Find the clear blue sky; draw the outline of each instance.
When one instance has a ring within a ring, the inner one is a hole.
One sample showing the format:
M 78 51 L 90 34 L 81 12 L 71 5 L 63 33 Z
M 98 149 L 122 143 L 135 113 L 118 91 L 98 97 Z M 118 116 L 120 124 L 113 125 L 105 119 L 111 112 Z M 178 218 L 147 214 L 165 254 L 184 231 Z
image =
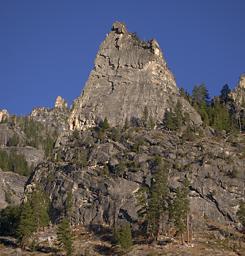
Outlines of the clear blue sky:
M 233 89 L 241 73 L 245 72 L 245 0 L 134 0 L 123 0 L 119 1 L 105 0 L 92 0 L 88 1 L 76 0 L 0 0 L 0 108 L 6 108 L 13 114 L 27 114 L 36 106 L 53 106 L 56 95 L 61 95 L 71 103 L 80 93 L 93 66 L 94 59 L 100 44 L 105 38 L 106 33 L 110 31 L 112 23 L 117 20 L 126 22 L 129 31 L 136 32 L 143 39 L 147 40 L 154 37 L 158 40 L 169 66 L 176 78 L 178 86 L 182 86 L 190 91 L 195 84 L 205 83 L 211 95 L 217 95 L 223 85 L 227 82 Z

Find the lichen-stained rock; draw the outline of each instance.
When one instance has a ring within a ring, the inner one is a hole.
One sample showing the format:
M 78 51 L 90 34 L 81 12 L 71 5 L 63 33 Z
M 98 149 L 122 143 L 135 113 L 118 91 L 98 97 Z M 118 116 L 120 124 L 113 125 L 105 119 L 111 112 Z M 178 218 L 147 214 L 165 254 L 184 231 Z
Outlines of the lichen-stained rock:
M 124 125 L 126 120 L 137 119 L 142 119 L 146 107 L 149 115 L 155 123 L 162 123 L 166 109 L 173 109 L 179 99 L 184 112 L 189 113 L 192 122 L 196 124 L 202 123 L 200 117 L 185 99 L 181 98 L 172 73 L 168 68 L 160 48 L 156 40 L 152 40 L 148 42 L 143 42 L 134 34 L 128 32 L 125 25 L 116 21 L 113 25 L 112 30 L 101 45 L 95 60 L 95 65 L 80 97 L 75 100 L 72 112 L 69 118 L 69 123 L 70 129 L 84 129 L 94 126 L 98 119 L 103 119 L 106 117 L 112 126 L 120 125 Z

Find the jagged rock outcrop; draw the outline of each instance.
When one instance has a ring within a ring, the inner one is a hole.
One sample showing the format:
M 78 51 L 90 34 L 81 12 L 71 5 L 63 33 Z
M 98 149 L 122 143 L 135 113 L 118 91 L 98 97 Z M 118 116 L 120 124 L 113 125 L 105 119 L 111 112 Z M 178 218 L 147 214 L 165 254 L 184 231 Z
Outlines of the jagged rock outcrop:
M 76 99 L 69 120 L 70 129 L 84 129 L 94 126 L 97 121 L 106 118 L 112 126 L 123 125 L 127 119 L 129 121 L 142 118 L 147 107 L 148 114 L 155 123 L 162 123 L 166 109 L 173 109 L 179 99 L 180 100 L 183 111 L 189 114 L 192 123 L 199 125 L 201 122 L 201 118 L 185 99 L 181 98 L 173 75 L 167 66 L 160 48 L 156 40 L 152 40 L 148 42 L 144 42 L 137 38 L 135 34 L 128 32 L 126 26 L 122 23 L 116 21 L 113 25 L 112 30 L 101 45 L 95 60 L 95 65 L 80 97 Z
M 68 120 L 67 122 L 70 112 L 67 103 L 62 97 L 58 96 L 55 102 L 54 108 L 49 109 L 44 107 L 38 108 L 33 109 L 30 116 L 32 119 L 43 124 L 43 125 L 47 127 L 51 130 L 61 133 L 68 130 Z
M 232 98 L 234 102 L 237 107 L 245 109 L 245 74 L 242 74 L 240 77 L 239 81 L 235 89 L 230 93 L 230 97 Z
M 115 138 L 113 131 L 108 131 L 103 140 L 98 140 L 96 132 L 88 130 L 78 134 L 63 138 L 56 150 L 53 161 L 44 162 L 38 166 L 29 181 L 28 188 L 35 184 L 40 184 L 50 196 L 53 216 L 53 220 L 57 221 L 65 212 L 69 193 L 72 193 L 72 221 L 76 224 L 99 224 L 112 225 L 113 221 L 122 222 L 126 221 L 137 226 L 139 219 L 137 211 L 140 207 L 137 200 L 137 191 L 143 184 L 150 187 L 154 170 L 152 169 L 154 156 L 159 155 L 169 163 L 169 187 L 171 194 L 180 186 L 186 175 L 190 181 L 190 192 L 191 212 L 195 229 L 203 229 L 214 222 L 218 225 L 225 225 L 229 223 L 235 226 L 239 223 L 236 214 L 239 203 L 244 197 L 244 175 L 245 158 L 243 152 L 245 148 L 244 143 L 238 141 L 234 142 L 221 142 L 214 137 L 210 138 L 198 138 L 185 139 L 164 131 L 154 130 L 150 131 L 130 128 L 127 132 L 120 132 L 120 138 Z
M 56 99 L 55 104 L 55 108 L 57 108 L 66 109 L 68 106 L 67 102 L 60 96 L 59 95 Z
M 28 177 L 24 177 L 12 172 L 5 172 L 0 169 L 0 209 L 4 208 L 10 204 L 14 204 L 16 205 L 20 204 L 22 197 L 23 199 L 24 191 L 24 187 Z

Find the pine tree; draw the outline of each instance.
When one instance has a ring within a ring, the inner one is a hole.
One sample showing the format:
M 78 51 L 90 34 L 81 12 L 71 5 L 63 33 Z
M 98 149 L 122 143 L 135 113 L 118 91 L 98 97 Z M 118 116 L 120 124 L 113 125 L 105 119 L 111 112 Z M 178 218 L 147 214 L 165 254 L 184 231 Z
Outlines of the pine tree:
M 72 233 L 69 222 L 67 218 L 63 218 L 59 224 L 57 228 L 57 239 L 59 243 L 60 246 L 66 251 L 66 255 L 69 256 L 73 255 L 72 254 L 73 248 L 72 250 L 73 242 Z
M 49 221 L 48 208 L 49 210 L 49 201 L 43 190 L 40 188 L 36 188 L 36 190 L 31 194 L 27 196 L 27 199 L 25 203 L 24 202 L 21 208 L 20 219 L 20 220 L 18 228 L 18 235 L 20 242 L 22 246 L 27 244 L 33 233 L 37 231 L 38 229 L 43 228 L 48 225 Z
M 176 193 L 176 195 L 171 206 L 170 216 L 177 230 L 177 231 L 181 236 L 182 245 L 184 243 L 183 238 L 183 233 L 187 230 L 188 234 L 189 232 L 187 222 L 189 210 L 189 201 L 188 197 L 189 187 L 189 183 L 188 179 L 185 179 L 184 184 L 182 188 L 178 187 Z M 186 239 L 189 240 L 189 237 Z
M 165 113 L 165 117 L 164 119 L 166 120 L 164 120 L 166 128 L 172 131 L 178 130 L 176 129 L 179 127 L 177 127 L 175 115 L 172 111 L 166 111 Z
M 198 103 L 196 104 L 200 105 L 204 102 L 205 102 L 207 106 L 208 104 L 209 96 L 208 91 L 205 84 L 200 84 L 202 85 L 195 85 L 192 92 L 192 97 L 193 103 Z
M 202 120 L 203 121 L 205 125 L 209 125 L 209 118 L 208 111 L 208 107 L 205 101 L 203 101 L 199 106 L 198 111 L 201 116 Z
M 166 111 L 165 116 L 165 126 L 170 130 L 174 131 L 178 130 L 182 127 L 184 120 L 183 114 L 182 111 L 182 106 L 180 101 L 178 100 L 175 106 L 173 112 L 172 110 Z
M 210 125 L 216 129 L 219 130 L 223 130 L 230 131 L 232 127 L 232 122 L 230 114 L 228 110 L 225 105 L 224 105 L 217 100 L 214 100 L 212 106 L 210 110 Z
M 162 215 L 166 209 L 166 203 L 168 192 L 167 181 L 168 183 L 168 173 L 164 164 L 161 158 L 162 157 L 157 156 L 154 160 L 155 164 L 155 175 L 154 175 L 152 180 L 152 184 L 149 191 L 147 209 L 146 213 L 147 225 L 147 231 L 149 238 L 153 239 L 153 241 L 156 241 L 158 237 L 161 218 Z
M 26 201 L 22 206 L 21 210 L 20 221 L 19 226 L 17 232 L 20 243 L 20 244 L 22 247 L 26 245 L 34 232 L 35 232 L 37 228 L 37 224 L 35 220 L 34 212 L 29 201 Z
M 230 96 L 229 95 L 231 91 L 228 85 L 229 84 L 225 84 L 222 88 L 220 94 L 220 98 L 221 102 L 226 104 L 230 99 Z
M 208 116 L 209 108 L 209 96 L 208 91 L 205 84 L 200 84 L 202 85 L 198 85 L 194 86 L 192 93 L 192 104 L 193 106 L 198 112 L 201 116 L 202 120 L 203 121 L 205 125 L 209 125 L 209 114 Z
M 49 213 L 48 215 L 49 207 L 49 200 L 47 196 L 44 191 L 40 188 L 38 188 L 32 193 L 29 200 L 30 200 L 31 206 L 33 210 L 34 214 L 35 221 L 37 226 L 37 229 L 43 228 L 49 224 Z
M 176 116 L 176 123 L 177 129 L 181 128 L 182 124 L 183 126 L 183 122 L 182 107 L 181 102 L 178 100 L 175 107 L 174 111 Z

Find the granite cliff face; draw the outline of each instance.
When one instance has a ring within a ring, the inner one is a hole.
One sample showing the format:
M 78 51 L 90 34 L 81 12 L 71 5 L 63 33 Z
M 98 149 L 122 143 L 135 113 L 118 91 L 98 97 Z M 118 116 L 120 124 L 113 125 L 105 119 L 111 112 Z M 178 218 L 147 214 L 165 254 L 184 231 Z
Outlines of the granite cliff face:
M 59 96 L 55 103 L 55 107 L 51 109 L 45 108 L 37 108 L 32 111 L 31 115 L 18 117 L 10 115 L 6 110 L 0 111 L 0 209 L 5 207 L 10 204 L 19 204 L 23 196 L 25 183 L 33 169 L 41 162 L 46 160 L 50 155 L 58 135 L 62 133 L 68 129 L 68 125 L 67 120 L 69 115 L 69 111 L 66 101 Z
M 86 131 L 63 138 L 55 151 L 53 160 L 39 164 L 29 181 L 28 192 L 39 183 L 50 196 L 54 222 L 65 214 L 69 193 L 72 193 L 72 206 L 71 219 L 74 224 L 93 225 L 112 225 L 115 220 L 119 223 L 127 222 L 136 227 L 140 227 L 140 219 L 138 213 L 140 208 L 137 198 L 137 192 L 141 186 L 151 187 L 154 171 L 154 156 L 159 155 L 169 163 L 169 188 L 170 194 L 174 195 L 177 187 L 181 185 L 186 176 L 190 182 L 190 193 L 191 213 L 195 230 L 204 230 L 213 224 L 222 226 L 229 225 L 237 228 L 239 222 L 236 215 L 240 202 L 244 197 L 244 170 L 245 162 L 244 153 L 245 147 L 243 141 L 236 141 L 236 146 L 230 142 L 221 142 L 214 137 L 208 138 L 195 137 L 187 139 L 165 131 L 149 130 L 138 130 L 132 127 L 125 131 L 121 131 L 119 136 L 115 136 L 115 129 L 108 130 L 102 140 L 98 139 L 96 131 Z
M 234 227 L 240 225 L 236 216 L 239 202 L 244 196 L 244 174 L 243 170 L 244 162 L 244 141 L 237 139 L 236 146 L 232 143 L 217 137 L 208 129 L 200 128 L 201 118 L 186 100 L 181 97 L 172 74 L 168 68 L 158 44 L 155 40 L 147 42 L 142 42 L 133 34 L 128 32 L 123 23 L 115 22 L 112 30 L 101 45 L 95 61 L 95 65 L 82 94 L 75 102 L 68 120 L 70 131 L 62 134 L 56 142 L 56 146 L 51 159 L 38 165 L 32 175 L 26 188 L 28 193 L 39 183 L 50 196 L 53 221 L 57 222 L 65 213 L 67 209 L 69 194 L 72 194 L 72 202 L 71 221 L 75 224 L 83 224 L 110 225 L 114 222 L 127 222 L 136 227 L 140 225 L 138 213 L 137 191 L 144 186 L 150 188 L 153 181 L 154 167 L 154 156 L 160 156 L 168 163 L 170 200 L 176 192 L 176 188 L 181 185 L 186 176 L 190 181 L 190 192 L 191 214 L 193 218 L 193 224 L 197 229 L 206 227 L 215 220 L 216 224 L 223 225 L 230 224 Z M 151 130 L 145 127 L 135 127 L 125 128 L 124 122 L 143 119 L 145 108 L 155 124 L 162 124 L 165 112 L 176 108 L 177 102 L 180 103 L 182 114 L 189 114 L 190 122 L 194 126 L 191 139 L 187 129 L 177 133 L 166 131 L 161 125 L 155 130 Z M 98 122 L 106 118 L 112 128 L 99 127 Z
M 69 120 L 70 129 L 84 129 L 95 126 L 97 121 L 107 118 L 111 126 L 124 125 L 126 120 L 131 121 L 143 118 L 145 108 L 149 115 L 155 123 L 162 123 L 165 111 L 174 107 L 179 99 L 184 112 L 189 113 L 192 123 L 197 124 L 201 124 L 200 117 L 187 101 L 179 96 L 179 92 L 175 80 L 164 59 L 160 48 L 155 39 L 148 42 L 144 42 L 137 38 L 135 34 L 128 32 L 124 24 L 117 22 L 113 24 L 112 30 L 101 45 L 95 60 L 95 65 L 80 97 L 76 99 Z

